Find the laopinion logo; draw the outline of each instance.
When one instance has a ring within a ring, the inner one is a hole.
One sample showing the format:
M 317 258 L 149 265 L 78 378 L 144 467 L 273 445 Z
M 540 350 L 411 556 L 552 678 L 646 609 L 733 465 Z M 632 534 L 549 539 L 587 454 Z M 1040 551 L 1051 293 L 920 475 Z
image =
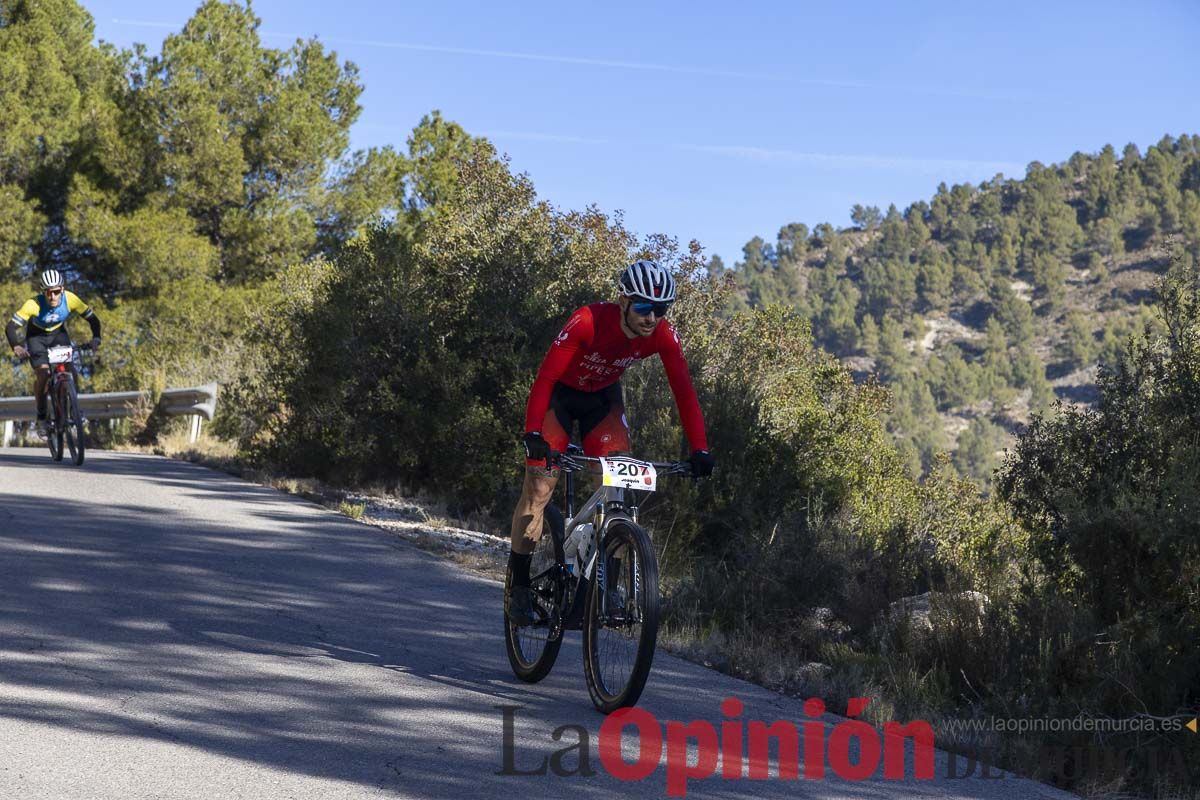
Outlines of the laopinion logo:
M 515 718 L 522 705 L 501 705 L 503 732 L 502 768 L 495 774 L 513 776 L 556 775 L 560 777 L 590 777 L 597 774 L 594 758 L 608 775 L 627 782 L 646 780 L 664 765 L 668 796 L 686 797 L 690 782 L 719 776 L 723 780 L 770 780 L 773 748 L 775 773 L 779 780 L 820 780 L 827 777 L 827 767 L 837 778 L 861 782 L 882 775 L 885 779 L 900 780 L 912 777 L 926 781 L 934 777 L 934 732 L 926 721 L 884 723 L 882 733 L 872 725 L 857 719 L 867 708 L 870 698 L 851 698 L 846 720 L 833 725 L 827 736 L 827 724 L 819 719 L 826 713 L 826 703 L 817 697 L 804 702 L 804 712 L 810 719 L 797 724 L 789 720 L 744 720 L 744 702 L 729 696 L 719 706 L 724 719 L 717 726 L 707 720 L 661 721 L 647 710 L 635 707 L 612 712 L 600 726 L 594 751 L 591 734 L 584 725 L 561 725 L 549 735 L 557 747 L 547 754 L 523 758 L 518 765 Z M 906 740 L 913 740 L 912 775 L 906 770 Z M 636 743 L 636 759 L 626 760 L 622 742 Z

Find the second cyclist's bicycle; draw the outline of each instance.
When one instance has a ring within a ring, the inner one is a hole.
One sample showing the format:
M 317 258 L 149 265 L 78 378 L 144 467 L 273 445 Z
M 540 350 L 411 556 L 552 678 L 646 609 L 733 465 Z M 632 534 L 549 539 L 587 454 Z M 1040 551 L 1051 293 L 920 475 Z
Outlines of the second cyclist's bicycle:
M 73 369 L 77 355 L 90 354 L 92 350 L 88 347 L 56 346 L 48 349 L 47 354 L 51 372 L 45 388 L 47 414 L 46 433 L 48 444 L 53 460 L 57 462 L 63 460 L 65 444 L 75 465 L 82 465 L 85 455 L 84 417 L 80 408 Z
M 545 511 L 545 527 L 532 556 L 530 572 L 535 621 L 533 625 L 517 625 L 505 617 L 506 649 L 514 673 L 525 681 L 536 682 L 548 675 L 555 663 L 565 630 L 583 630 L 585 677 L 594 706 L 605 714 L 636 703 L 642 692 L 653 660 L 659 620 L 658 566 L 654 548 L 646 531 L 639 525 L 635 491 L 655 492 L 659 474 L 691 475 L 689 462 L 654 463 L 621 456 L 600 458 L 586 457 L 574 444 L 564 453 L 551 454 L 551 463 L 561 468 L 565 478 L 564 509 L 549 503 Z M 599 471 L 603 483 L 578 512 L 574 511 L 574 474 L 581 471 Z M 506 578 L 505 595 L 507 600 L 512 580 L 511 570 Z

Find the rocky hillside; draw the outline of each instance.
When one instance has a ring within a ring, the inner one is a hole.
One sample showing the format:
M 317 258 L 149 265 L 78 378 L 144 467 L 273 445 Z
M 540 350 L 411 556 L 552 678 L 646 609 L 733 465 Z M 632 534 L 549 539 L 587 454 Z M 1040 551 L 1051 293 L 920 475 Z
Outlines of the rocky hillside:
M 1023 180 L 996 178 L 978 185 L 939 186 L 931 201 L 914 203 L 904 210 L 854 206 L 851 227 L 787 225 L 772 244 L 756 237 L 744 247 L 744 258 L 729 271 L 714 257 L 709 271 L 733 276 L 740 290 L 731 310 L 782 302 L 810 318 L 816 340 L 851 366 L 859 380 L 878 378 L 894 390 L 888 428 L 901 444 L 914 474 L 929 467 L 937 452 L 951 452 L 958 470 L 987 483 L 1012 436 L 1036 414 L 1052 412 L 1056 402 L 1091 405 L 1097 398 L 1095 381 L 1099 365 L 1116 360 L 1127 337 L 1157 322 L 1153 309 L 1158 281 L 1173 259 L 1191 262 L 1200 254 L 1200 136 L 1165 137 L 1143 154 L 1128 144 L 1119 157 L 1111 145 L 1092 155 L 1078 153 L 1057 165 L 1030 164 Z

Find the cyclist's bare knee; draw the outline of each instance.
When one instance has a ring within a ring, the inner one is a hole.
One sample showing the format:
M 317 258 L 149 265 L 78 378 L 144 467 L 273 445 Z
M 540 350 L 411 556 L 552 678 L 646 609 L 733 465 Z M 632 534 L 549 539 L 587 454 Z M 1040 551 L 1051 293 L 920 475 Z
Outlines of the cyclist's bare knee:
M 551 498 L 557 482 L 557 471 L 539 467 L 527 466 L 522 495 L 539 508 L 544 508 Z
M 513 516 L 511 532 L 511 545 L 514 552 L 521 553 L 530 553 L 543 532 L 544 518 L 544 510 L 551 498 L 557 481 L 557 473 L 540 467 L 527 467 L 521 495 Z

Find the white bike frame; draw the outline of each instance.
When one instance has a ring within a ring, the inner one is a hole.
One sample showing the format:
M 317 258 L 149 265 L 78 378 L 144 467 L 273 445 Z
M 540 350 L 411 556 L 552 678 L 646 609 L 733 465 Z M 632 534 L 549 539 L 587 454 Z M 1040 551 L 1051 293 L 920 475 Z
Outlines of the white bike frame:
M 618 513 L 623 517 L 626 510 L 633 522 L 637 522 L 637 507 L 626 504 L 626 489 L 620 487 L 600 486 L 576 513 L 567 520 L 564 526 L 564 542 L 568 540 L 579 526 L 588 522 L 593 524 L 592 532 L 588 540 L 580 543 L 579 550 L 587 554 L 584 564 L 582 577 L 591 578 L 593 574 L 598 552 L 598 538 L 605 525 L 610 504 L 618 504 L 620 508 Z

